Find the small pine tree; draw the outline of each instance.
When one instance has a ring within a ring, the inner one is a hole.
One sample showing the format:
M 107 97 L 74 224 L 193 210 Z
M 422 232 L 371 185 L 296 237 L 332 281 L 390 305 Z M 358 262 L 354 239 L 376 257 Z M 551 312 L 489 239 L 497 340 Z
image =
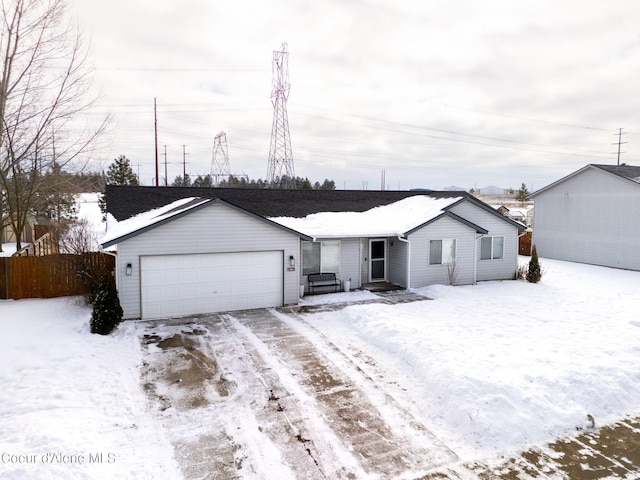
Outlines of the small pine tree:
M 139 185 L 139 180 L 136 174 L 134 173 L 129 160 L 123 155 L 119 155 L 108 168 L 106 176 L 106 184 L 110 185 L 137 186 Z M 104 193 L 100 195 L 98 204 L 102 213 L 102 221 L 106 221 L 106 199 Z
M 90 332 L 104 335 L 109 334 L 121 321 L 123 314 L 115 284 L 111 278 L 106 276 L 102 278 L 97 294 L 94 299 L 92 315 L 90 323 Z
M 542 274 L 541 269 L 538 258 L 537 250 L 535 245 L 533 245 L 532 250 L 532 254 L 531 259 L 529 263 L 528 268 L 526 275 L 526 280 L 531 283 L 538 283 L 541 279 Z
M 523 203 L 527 200 L 529 193 L 527 188 L 524 182 L 523 181 L 521 188 L 517 192 L 515 197 L 515 201 L 516 200 L 520 202 Z

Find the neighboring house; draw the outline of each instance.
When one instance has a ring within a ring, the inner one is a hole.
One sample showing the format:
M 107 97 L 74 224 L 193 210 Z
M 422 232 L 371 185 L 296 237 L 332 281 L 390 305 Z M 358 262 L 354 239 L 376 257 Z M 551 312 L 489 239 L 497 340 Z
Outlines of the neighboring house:
M 15 232 L 8 219 L 5 216 L 0 223 L 0 243 L 16 243 L 17 237 Z M 24 245 L 34 242 L 34 231 L 36 224 L 36 220 L 32 216 L 28 216 L 20 241 Z
M 529 195 L 535 202 L 533 241 L 540 256 L 576 262 L 636 270 L 640 270 L 640 249 L 638 243 L 640 236 L 640 167 L 590 164 L 573 173 Z
M 508 207 L 504 205 L 501 205 L 495 208 L 498 212 L 514 220 L 529 226 L 531 225 L 532 215 L 531 208 L 524 208 Z
M 341 281 L 351 280 L 352 289 L 376 282 L 389 282 L 405 288 L 419 287 L 439 283 L 471 284 L 483 280 L 513 279 L 517 268 L 518 235 L 525 227 L 501 214 L 466 192 L 381 191 L 335 191 L 224 189 L 183 187 L 138 187 L 106 186 L 108 219 L 106 236 L 100 241 L 104 248 L 117 245 L 117 282 L 125 318 L 155 318 L 296 304 L 309 274 L 319 272 L 335 273 Z

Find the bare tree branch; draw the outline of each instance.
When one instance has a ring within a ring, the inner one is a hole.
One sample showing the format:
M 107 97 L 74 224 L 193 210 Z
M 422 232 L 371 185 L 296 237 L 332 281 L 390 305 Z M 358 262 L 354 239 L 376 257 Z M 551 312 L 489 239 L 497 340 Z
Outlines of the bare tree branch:
M 48 173 L 76 165 L 79 158 L 89 152 L 93 144 L 104 131 L 109 121 L 108 116 L 95 125 L 78 129 L 78 118 L 94 105 L 96 98 L 89 97 L 92 77 L 89 51 L 77 26 L 68 21 L 67 0 L 0 0 L 3 29 L 0 33 L 0 55 L 3 62 L 0 81 L 0 191 L 5 192 L 4 197 L 0 196 L 0 218 L 7 216 L 18 238 L 24 229 L 29 215 L 35 212 L 34 205 Z

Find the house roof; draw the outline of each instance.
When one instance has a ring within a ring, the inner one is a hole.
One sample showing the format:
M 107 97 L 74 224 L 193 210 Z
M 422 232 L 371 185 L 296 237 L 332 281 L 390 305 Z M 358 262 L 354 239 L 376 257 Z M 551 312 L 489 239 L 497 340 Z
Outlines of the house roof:
M 410 233 L 447 213 L 449 217 L 462 222 L 479 232 L 486 233 L 484 229 L 448 211 L 460 202 L 468 201 L 519 229 L 523 229 L 522 225 L 502 215 L 488 205 L 465 192 L 385 191 L 350 191 L 227 189 L 184 187 L 151 187 L 107 186 L 106 194 L 107 210 L 110 217 L 106 234 L 101 241 L 102 247 L 107 247 L 201 208 L 212 202 L 221 203 L 268 222 L 306 239 L 373 236 L 400 236 Z
M 609 174 L 612 174 L 640 185 L 640 166 L 619 165 L 589 164 L 580 169 L 530 194 L 528 197 L 533 198 L 543 192 L 548 190 L 553 187 L 587 170 L 592 169 L 600 170 Z
M 362 190 L 301 190 L 214 188 L 206 187 L 160 187 L 120 186 L 106 185 L 106 200 L 107 210 L 116 220 L 120 221 L 146 211 L 158 208 L 185 197 L 217 198 L 263 217 L 291 217 L 298 218 L 321 212 L 363 212 L 375 207 L 390 204 L 411 196 L 427 195 L 433 198 L 473 198 L 469 193 L 457 191 L 384 191 Z

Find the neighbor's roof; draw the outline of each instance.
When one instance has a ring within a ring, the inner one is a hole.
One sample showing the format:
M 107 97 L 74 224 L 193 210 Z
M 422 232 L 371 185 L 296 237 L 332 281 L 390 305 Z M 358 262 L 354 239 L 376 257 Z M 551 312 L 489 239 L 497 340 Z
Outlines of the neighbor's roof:
M 427 195 L 433 198 L 473 198 L 469 193 L 450 191 L 436 192 L 410 191 L 337 190 L 298 190 L 219 188 L 203 187 L 158 187 L 120 186 L 106 185 L 106 200 L 107 210 L 116 220 L 120 221 L 146 211 L 158 208 L 186 197 L 217 198 L 263 217 L 301 217 L 320 212 L 363 212 L 379 206 L 390 204 L 411 196 Z
M 532 198 L 549 189 L 589 169 L 597 169 L 617 176 L 633 182 L 640 185 L 640 166 L 619 165 L 589 164 L 580 169 L 530 194 L 528 198 Z

